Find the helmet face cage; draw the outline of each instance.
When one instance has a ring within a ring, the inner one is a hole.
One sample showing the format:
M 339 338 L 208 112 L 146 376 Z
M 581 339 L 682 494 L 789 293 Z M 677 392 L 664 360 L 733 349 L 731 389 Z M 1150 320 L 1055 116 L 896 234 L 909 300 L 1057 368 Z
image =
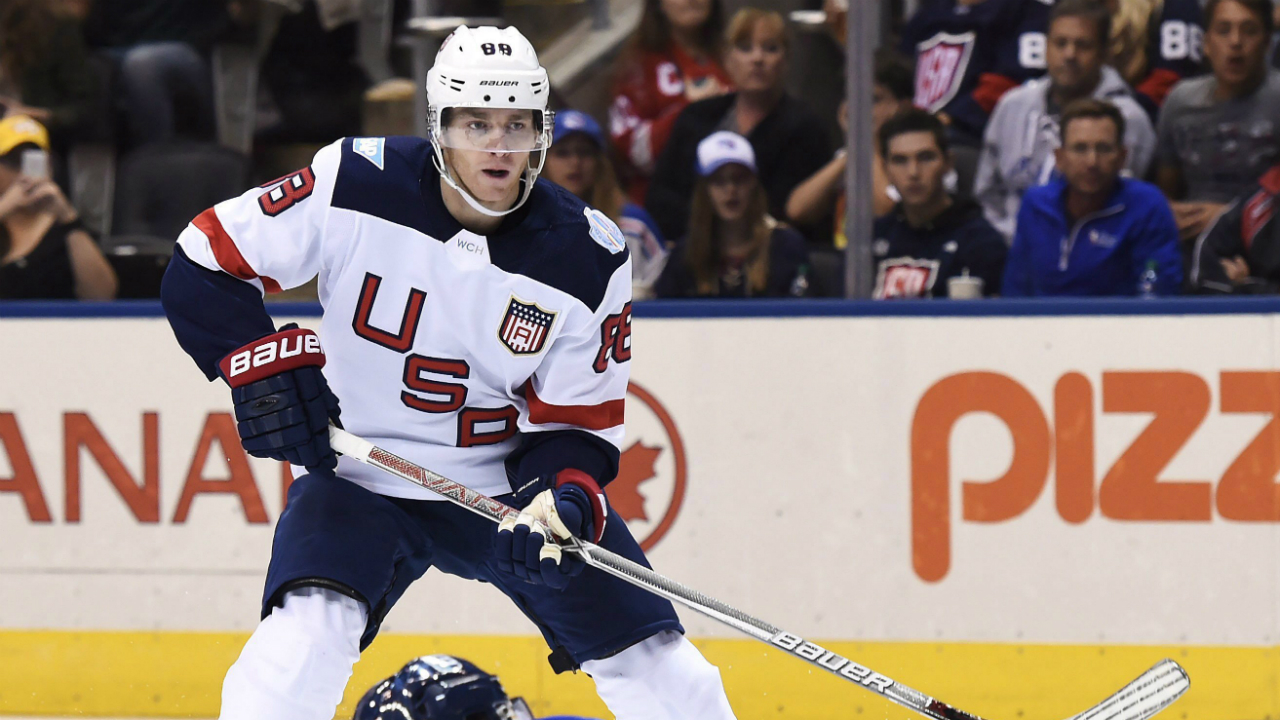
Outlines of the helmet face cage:
M 445 158 L 442 126 L 444 111 L 452 107 L 439 108 L 429 105 L 427 118 L 429 138 L 432 142 L 436 167 L 447 184 L 459 193 L 471 208 L 485 215 L 499 217 L 513 212 L 524 204 L 544 166 L 554 130 L 554 111 L 532 108 L 517 108 L 531 110 L 534 114 L 535 125 L 541 125 L 538 131 L 539 140 L 535 143 L 537 149 L 526 151 L 486 149 L 478 149 L 485 152 L 505 153 L 510 152 L 530 152 L 528 163 L 522 175 L 524 187 L 515 205 L 504 211 L 495 211 L 484 207 L 463 187 L 459 184 Z
M 552 142 L 555 115 L 554 111 L 538 108 L 509 108 L 516 111 L 527 111 L 531 113 L 533 126 L 527 136 L 518 137 L 500 128 L 496 133 L 492 128 L 474 132 L 469 129 L 450 128 L 451 111 L 471 109 L 485 111 L 491 108 L 462 105 L 441 107 L 429 106 L 427 112 L 428 136 L 437 147 L 499 153 L 516 152 L 538 152 L 547 150 Z M 501 134 L 500 142 L 493 142 L 495 136 Z

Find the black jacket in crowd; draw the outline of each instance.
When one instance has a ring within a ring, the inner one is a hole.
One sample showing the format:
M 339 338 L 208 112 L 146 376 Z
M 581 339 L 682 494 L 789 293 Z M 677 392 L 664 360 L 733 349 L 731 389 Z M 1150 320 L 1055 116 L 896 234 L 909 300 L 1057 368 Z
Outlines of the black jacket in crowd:
M 969 276 L 983 279 L 983 296 L 999 295 L 1008 249 L 1004 237 L 985 219 L 980 205 L 967 198 L 955 197 L 951 206 L 938 215 L 928 227 L 915 228 L 908 224 L 900 203 L 889 213 L 877 219 L 874 225 L 873 259 L 876 265 L 875 299 L 906 298 L 945 298 L 949 296 L 948 278 L 962 275 L 967 269 Z
M 785 207 L 789 195 L 794 188 L 824 166 L 832 157 L 833 151 L 822 122 L 802 101 L 784 94 L 775 109 L 760 122 L 747 137 L 755 151 L 758 175 L 768 197 L 769 213 L 780 220 L 786 219 Z M 697 147 L 700 141 L 719 129 L 734 105 L 736 92 L 692 103 L 681 112 L 657 161 L 645 201 L 645 206 L 665 237 L 683 237 L 688 231 L 688 217 L 697 175 Z M 827 217 L 810 228 L 799 228 L 810 241 L 830 243 L 831 218 Z M 825 231 L 825 238 L 817 235 Z
M 1280 202 L 1280 165 L 1276 165 L 1263 175 L 1249 191 L 1234 200 L 1197 241 L 1191 262 L 1190 283 L 1195 291 L 1209 293 L 1259 294 L 1280 292 L 1280 220 L 1277 216 L 1277 206 Z M 1242 258 L 1249 267 L 1249 276 L 1241 283 L 1233 283 L 1222 266 L 1222 259 Z

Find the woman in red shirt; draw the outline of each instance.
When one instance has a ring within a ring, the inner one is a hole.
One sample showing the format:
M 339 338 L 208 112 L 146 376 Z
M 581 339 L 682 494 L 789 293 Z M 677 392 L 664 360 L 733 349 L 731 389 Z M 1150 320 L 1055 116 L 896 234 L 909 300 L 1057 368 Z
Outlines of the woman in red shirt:
M 688 103 L 732 90 L 730 79 L 719 62 L 723 30 L 721 0 L 645 0 L 644 14 L 634 42 L 625 55 L 610 110 L 610 133 L 619 157 L 619 169 L 628 193 L 636 203 L 643 202 L 650 175 L 677 115 Z

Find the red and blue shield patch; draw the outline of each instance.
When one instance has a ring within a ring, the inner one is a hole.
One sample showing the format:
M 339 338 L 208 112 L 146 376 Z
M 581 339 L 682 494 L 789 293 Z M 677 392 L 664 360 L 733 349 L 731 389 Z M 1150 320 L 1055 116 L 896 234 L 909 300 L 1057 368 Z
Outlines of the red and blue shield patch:
M 498 336 L 508 350 L 517 355 L 533 355 L 542 351 L 557 313 L 545 310 L 533 303 L 526 303 L 512 296 L 499 329 Z
M 976 40 L 976 33 L 972 32 L 957 34 L 939 32 L 931 38 L 917 45 L 917 53 L 914 105 L 933 113 L 938 112 L 956 96 L 963 82 Z

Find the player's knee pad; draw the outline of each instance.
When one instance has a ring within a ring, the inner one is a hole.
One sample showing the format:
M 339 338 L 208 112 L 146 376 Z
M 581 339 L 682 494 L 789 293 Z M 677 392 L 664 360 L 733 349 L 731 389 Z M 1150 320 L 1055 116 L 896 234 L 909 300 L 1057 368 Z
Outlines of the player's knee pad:
M 260 623 L 227 675 L 223 688 L 221 717 L 228 720 L 330 720 L 360 655 L 359 643 L 367 622 L 368 608 L 359 601 L 331 590 L 317 587 L 305 587 L 286 592 L 281 605 Z
M 734 716 L 725 695 L 719 671 L 680 633 L 668 630 L 659 633 L 610 657 L 583 663 L 582 667 L 595 681 L 598 693 L 619 720 L 733 720 Z

